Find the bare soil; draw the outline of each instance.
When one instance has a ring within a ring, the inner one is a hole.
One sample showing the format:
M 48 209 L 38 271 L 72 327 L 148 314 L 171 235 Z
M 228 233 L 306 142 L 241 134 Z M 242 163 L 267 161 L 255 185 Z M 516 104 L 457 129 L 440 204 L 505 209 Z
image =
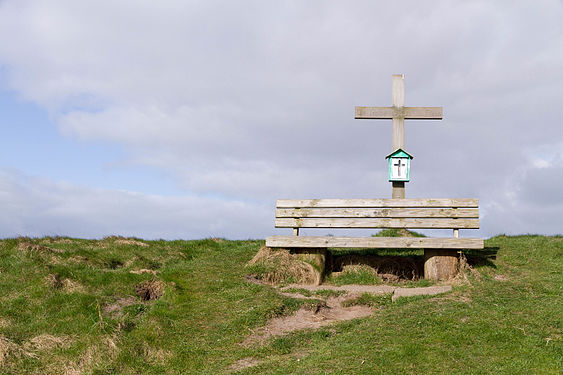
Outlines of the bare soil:
M 145 301 L 154 300 L 160 298 L 164 294 L 165 284 L 158 280 L 148 280 L 141 283 L 137 285 L 136 290 L 136 294 Z
M 343 296 L 327 298 L 325 307 L 311 309 L 306 307 L 301 308 L 294 314 L 289 316 L 274 318 L 265 326 L 255 332 L 243 342 L 244 347 L 256 344 L 262 344 L 271 337 L 284 335 L 294 331 L 308 329 L 317 329 L 337 321 L 345 321 L 368 316 L 372 314 L 372 308 L 367 306 L 359 305 L 347 307 L 342 306 L 342 302 L 354 296 L 348 294 Z
M 122 313 L 124 307 L 140 303 L 137 297 L 129 296 L 127 297 L 120 297 L 116 299 L 113 303 L 108 304 L 103 307 L 104 313 L 110 314 L 114 316 L 119 315 Z
M 301 308 L 293 315 L 275 318 L 269 321 L 266 326 L 262 327 L 257 330 L 243 342 L 243 346 L 260 345 L 272 337 L 285 335 L 298 330 L 315 329 L 328 325 L 334 322 L 350 320 L 371 315 L 374 310 L 370 306 L 362 305 L 345 306 L 345 302 L 360 297 L 363 293 L 378 294 L 392 294 L 392 302 L 398 298 L 421 295 L 434 295 L 452 291 L 451 285 L 435 286 L 419 288 L 404 288 L 386 285 L 345 285 L 341 286 L 325 285 L 308 285 L 292 284 L 277 290 L 281 294 L 288 297 L 312 300 L 323 300 L 325 304 L 318 304 L 312 308 L 310 306 Z M 285 292 L 292 289 L 302 289 L 313 292 L 323 290 L 328 290 L 344 292 L 344 294 L 334 297 L 305 296 L 297 292 Z M 253 283 L 260 282 L 254 279 L 248 280 Z

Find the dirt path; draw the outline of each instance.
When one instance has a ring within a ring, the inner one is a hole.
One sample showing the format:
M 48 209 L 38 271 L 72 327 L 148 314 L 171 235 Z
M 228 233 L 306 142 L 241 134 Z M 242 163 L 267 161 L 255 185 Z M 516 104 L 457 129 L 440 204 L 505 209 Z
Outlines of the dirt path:
M 433 295 L 451 291 L 452 286 L 436 286 L 421 288 L 404 288 L 385 285 L 346 285 L 340 286 L 322 285 L 318 286 L 300 285 L 290 285 L 278 290 L 280 294 L 293 298 L 324 300 L 326 305 L 314 307 L 302 307 L 293 315 L 275 318 L 269 321 L 267 325 L 257 330 L 243 342 L 243 346 L 260 345 L 273 336 L 281 336 L 297 330 L 316 329 L 337 321 L 343 321 L 370 316 L 374 310 L 370 307 L 363 305 L 343 306 L 344 302 L 359 297 L 364 293 L 377 294 L 392 294 L 392 302 L 398 298 L 419 295 Z M 334 297 L 307 296 L 294 291 L 296 289 L 306 290 L 310 292 L 325 290 L 344 292 L 344 294 Z

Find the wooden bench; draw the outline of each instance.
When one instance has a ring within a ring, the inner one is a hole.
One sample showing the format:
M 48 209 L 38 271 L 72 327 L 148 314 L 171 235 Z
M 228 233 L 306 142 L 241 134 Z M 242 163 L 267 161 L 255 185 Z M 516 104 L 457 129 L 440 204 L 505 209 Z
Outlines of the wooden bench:
M 283 199 L 277 201 L 275 227 L 280 228 L 293 228 L 293 236 L 271 236 L 266 239 L 266 246 L 273 248 L 303 249 L 350 248 L 386 248 L 403 249 L 418 248 L 425 249 L 425 258 L 435 256 L 452 256 L 451 249 L 484 249 L 484 240 L 479 238 L 459 238 L 459 229 L 479 229 L 478 199 L 323 199 L 291 200 Z M 453 230 L 453 236 L 448 238 L 410 237 L 347 237 L 325 236 L 299 236 L 300 228 L 365 228 L 448 229 Z M 448 251 L 430 251 L 426 249 L 443 249 Z M 444 277 L 430 275 L 430 278 L 439 279 Z M 425 260 L 425 278 L 427 272 Z

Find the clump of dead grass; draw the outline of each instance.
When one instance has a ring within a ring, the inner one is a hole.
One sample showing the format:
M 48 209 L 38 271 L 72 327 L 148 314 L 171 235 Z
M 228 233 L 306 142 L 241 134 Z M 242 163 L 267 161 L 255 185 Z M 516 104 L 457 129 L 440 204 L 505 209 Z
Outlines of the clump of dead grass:
M 66 238 L 58 237 L 47 237 L 43 239 L 43 242 L 55 244 L 59 244 L 63 243 L 66 244 L 73 243 L 74 241 L 70 239 Z
M 272 249 L 263 245 L 254 257 L 246 266 L 252 269 L 255 273 L 256 278 L 266 283 L 274 285 L 290 283 L 307 284 L 319 284 L 319 272 L 310 264 L 296 258 L 286 249 Z
M 102 242 L 109 243 L 107 242 L 123 245 L 134 245 L 142 247 L 148 247 L 149 245 L 134 238 L 130 238 L 119 236 L 108 236 L 101 241 L 100 242 L 104 243 Z
M 84 351 L 81 354 L 78 360 L 67 363 L 63 366 L 63 373 L 69 375 L 91 374 L 98 364 L 105 362 L 116 360 L 116 359 L 120 352 L 120 350 L 117 344 L 117 339 L 115 336 L 105 335 L 97 343 L 90 346 Z
M 45 277 L 45 282 L 48 287 L 53 289 L 60 290 L 67 292 L 79 292 L 84 290 L 84 287 L 80 283 L 71 280 L 67 278 L 62 278 L 57 274 L 50 274 Z
M 68 336 L 55 336 L 47 334 L 44 334 L 34 337 L 24 344 L 24 349 L 31 351 L 44 351 L 51 350 L 57 348 L 66 348 L 70 346 L 71 340 Z
M 451 282 L 458 285 L 467 284 L 471 284 L 471 279 L 470 281 L 469 275 L 471 275 L 475 280 L 479 281 L 482 277 L 480 273 L 473 267 L 469 264 L 466 257 L 463 252 L 459 252 L 459 256 L 458 271 L 456 275 L 452 278 Z
M 133 274 L 142 274 L 149 273 L 156 276 L 157 272 L 156 270 L 146 269 L 140 269 L 138 270 L 130 270 L 129 272 Z
M 161 281 L 157 280 L 149 280 L 139 283 L 136 287 L 136 295 L 145 301 L 155 300 L 161 297 L 164 293 L 165 288 L 165 284 Z
M 0 365 L 6 365 L 10 360 L 25 357 L 38 358 L 33 352 L 27 350 L 21 346 L 13 342 L 4 336 L 0 335 Z
M 49 253 L 59 253 L 59 254 L 64 252 L 64 250 L 49 247 L 37 244 L 27 241 L 23 241 L 18 243 L 18 250 L 33 253 L 38 253 L 42 254 Z

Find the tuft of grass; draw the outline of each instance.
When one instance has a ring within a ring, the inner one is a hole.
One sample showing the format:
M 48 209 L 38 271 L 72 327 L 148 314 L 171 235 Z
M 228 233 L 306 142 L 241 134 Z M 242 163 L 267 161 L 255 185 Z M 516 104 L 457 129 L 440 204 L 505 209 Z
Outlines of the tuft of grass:
M 255 256 L 250 260 L 246 266 L 249 273 L 253 274 L 257 278 L 269 284 L 284 285 L 296 283 L 311 284 L 315 284 L 320 274 L 311 263 L 300 260 L 292 256 L 288 250 L 282 249 L 272 249 L 263 245 Z
M 343 267 L 343 271 L 336 273 L 337 272 L 332 273 L 326 278 L 325 283 L 332 284 L 339 286 L 349 284 L 372 285 L 377 284 L 381 284 L 382 282 L 376 272 L 372 267 L 365 265 L 352 265 Z
M 425 235 L 417 232 L 415 231 L 409 230 L 402 228 L 391 228 L 387 229 L 383 229 L 381 230 L 377 233 L 372 236 L 374 237 L 425 237 Z

